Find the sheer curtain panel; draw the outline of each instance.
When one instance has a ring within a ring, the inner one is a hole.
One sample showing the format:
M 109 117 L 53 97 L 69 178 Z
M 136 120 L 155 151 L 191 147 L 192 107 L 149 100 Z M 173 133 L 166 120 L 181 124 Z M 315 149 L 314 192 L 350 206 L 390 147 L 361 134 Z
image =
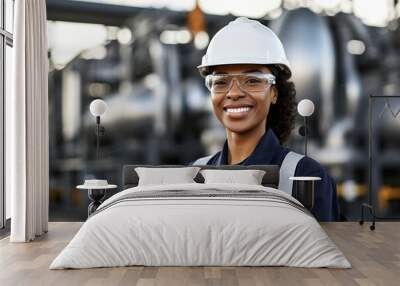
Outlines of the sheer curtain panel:
M 48 228 L 49 163 L 48 154 L 48 69 L 47 46 L 46 13 L 46 0 L 17 0 L 15 4 L 13 61 L 12 88 L 11 96 L 6 99 L 6 187 L 11 189 L 11 231 L 10 242 L 28 242 L 43 234 Z

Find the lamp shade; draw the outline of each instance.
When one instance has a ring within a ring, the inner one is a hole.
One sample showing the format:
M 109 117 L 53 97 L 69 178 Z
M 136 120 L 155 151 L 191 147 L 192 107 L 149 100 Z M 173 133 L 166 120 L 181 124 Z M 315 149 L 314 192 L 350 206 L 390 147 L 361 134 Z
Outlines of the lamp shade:
M 99 116 L 103 115 L 107 109 L 107 105 L 104 101 L 100 99 L 95 99 L 97 100 L 93 100 L 90 105 L 90 111 L 92 115 L 96 117 Z
M 314 111 L 314 105 L 312 101 L 308 99 L 304 99 L 299 102 L 297 107 L 298 111 L 299 114 L 304 117 L 307 117 L 312 115 Z

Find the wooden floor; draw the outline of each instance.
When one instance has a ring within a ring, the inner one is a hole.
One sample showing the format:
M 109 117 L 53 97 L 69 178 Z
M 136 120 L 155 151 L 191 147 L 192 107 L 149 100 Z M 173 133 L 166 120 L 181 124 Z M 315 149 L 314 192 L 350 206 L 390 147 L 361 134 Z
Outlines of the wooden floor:
M 393 285 L 400 285 L 400 222 L 379 222 L 375 231 L 370 231 L 367 225 L 360 226 L 357 222 L 347 222 L 345 223 L 326 223 L 322 224 L 329 235 L 343 252 L 352 264 L 353 268 L 348 270 L 334 269 L 314 269 L 279 267 L 130 267 L 77 270 L 48 270 L 49 264 L 73 236 L 80 227 L 82 223 L 50 223 L 48 234 L 30 243 L 9 243 L 8 237 L 0 241 L 0 286 L 35 285 L 69 286 L 92 285 L 138 285 L 142 286 L 163 285 L 171 286 L 188 285 L 253 285 L 257 286 L 266 285 L 378 285 L 388 286 Z

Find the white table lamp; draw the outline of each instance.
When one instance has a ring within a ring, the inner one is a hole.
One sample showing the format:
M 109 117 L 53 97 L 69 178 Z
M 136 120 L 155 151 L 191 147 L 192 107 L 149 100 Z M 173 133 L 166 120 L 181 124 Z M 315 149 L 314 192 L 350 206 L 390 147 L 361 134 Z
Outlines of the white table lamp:
M 307 118 L 313 114 L 314 110 L 314 105 L 312 101 L 308 99 L 302 99 L 298 104 L 297 108 L 298 112 L 304 119 L 304 133 L 303 135 L 301 131 L 300 133 L 305 137 L 305 144 L 304 151 L 306 157 L 307 155 L 307 149 L 308 133 Z
M 97 142 L 96 147 L 97 145 L 96 153 L 96 157 L 98 161 L 99 158 L 99 149 L 100 139 L 99 137 L 104 134 L 105 130 L 104 127 L 100 126 L 100 117 L 105 113 L 107 109 L 107 105 L 104 101 L 100 99 L 96 99 L 91 102 L 90 107 L 90 111 L 92 115 L 96 117 L 96 130 Z

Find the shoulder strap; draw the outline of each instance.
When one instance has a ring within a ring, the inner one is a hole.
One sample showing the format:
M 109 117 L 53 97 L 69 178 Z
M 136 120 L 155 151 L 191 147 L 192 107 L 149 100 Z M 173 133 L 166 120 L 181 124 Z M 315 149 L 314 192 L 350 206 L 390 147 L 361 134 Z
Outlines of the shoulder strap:
M 304 155 L 299 154 L 292 151 L 290 151 L 285 157 L 281 165 L 279 173 L 279 190 L 281 190 L 285 192 L 290 195 L 292 195 L 293 180 L 289 180 L 289 177 L 295 176 L 296 167 L 299 162 L 304 156 Z
M 207 165 L 207 164 L 209 161 L 214 155 L 208 155 L 210 156 L 202 157 L 193 162 L 192 165 Z

